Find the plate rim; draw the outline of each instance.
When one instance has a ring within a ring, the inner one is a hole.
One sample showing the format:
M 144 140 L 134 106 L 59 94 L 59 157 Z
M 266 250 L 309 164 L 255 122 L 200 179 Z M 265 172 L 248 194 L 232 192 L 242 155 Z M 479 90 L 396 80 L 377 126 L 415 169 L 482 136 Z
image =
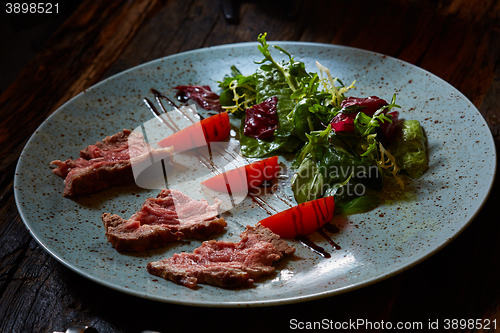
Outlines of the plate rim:
M 16 164 L 13 183 L 15 202 L 20 216 L 24 224 L 39 245 L 61 264 L 80 275 L 92 281 L 116 291 L 150 300 L 173 304 L 207 307 L 237 307 L 260 306 L 272 306 L 310 301 L 341 294 L 371 285 L 397 275 L 423 262 L 440 251 L 454 240 L 473 222 L 488 200 L 494 185 L 498 166 L 496 146 L 492 133 L 484 117 L 473 103 L 460 91 L 445 80 L 423 68 L 394 57 L 373 51 L 350 46 L 315 42 L 272 40 L 268 44 L 302 46 L 310 46 L 353 51 L 389 59 L 400 63 L 427 74 L 445 86 L 452 89 L 454 93 L 467 102 L 479 116 L 487 130 L 488 144 L 492 149 L 493 169 L 484 198 L 464 224 L 450 236 L 440 243 L 435 245 L 433 249 L 420 256 L 408 263 L 403 264 L 387 273 L 369 279 L 336 289 L 279 299 L 236 302 L 227 302 L 185 301 L 174 299 L 168 299 L 120 286 L 92 275 L 66 261 L 50 249 L 30 227 L 28 220 L 22 209 L 19 191 L 19 175 L 26 149 L 35 138 L 37 134 L 47 123 L 67 106 L 87 92 L 96 89 L 108 82 L 144 67 L 148 67 L 166 60 L 185 57 L 191 54 L 208 52 L 220 49 L 249 47 L 259 45 L 258 41 L 250 42 L 232 43 L 205 47 L 185 51 L 152 60 L 127 69 L 108 77 L 85 89 L 55 109 L 37 128 L 32 134 L 21 151 Z

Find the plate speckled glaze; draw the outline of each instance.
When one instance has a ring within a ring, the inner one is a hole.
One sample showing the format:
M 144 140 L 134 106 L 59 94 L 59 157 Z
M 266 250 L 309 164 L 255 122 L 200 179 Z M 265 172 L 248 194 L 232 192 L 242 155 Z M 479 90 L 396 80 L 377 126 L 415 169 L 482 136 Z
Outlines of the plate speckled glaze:
M 340 231 L 330 235 L 342 250 L 335 250 L 317 233 L 310 235 L 313 240 L 330 252 L 332 258 L 324 259 L 292 240 L 297 250 L 293 258 L 283 260 L 276 265 L 276 275 L 255 282 L 254 287 L 230 290 L 204 285 L 192 289 L 149 275 L 145 268 L 148 262 L 171 256 L 174 252 L 191 251 L 202 243 L 194 240 L 139 254 L 120 254 L 107 242 L 101 220 L 102 212 L 115 213 L 127 218 L 138 209 L 147 197 L 156 196 L 159 190 L 146 190 L 131 186 L 111 189 L 96 194 L 74 199 L 62 198 L 63 180 L 52 173 L 48 163 L 55 159 L 75 158 L 81 149 L 125 128 L 134 129 L 153 117 L 142 101 L 146 97 L 154 100 L 150 89 L 155 88 L 174 99 L 173 86 L 186 84 L 209 85 L 217 92 L 217 82 L 230 72 L 230 65 L 236 65 L 245 75 L 253 72 L 257 66 L 252 62 L 263 59 L 254 42 L 206 48 L 174 55 L 147 63 L 114 76 L 81 93 L 53 113 L 34 133 L 21 155 L 15 175 L 15 198 L 21 217 L 35 239 L 53 256 L 69 268 L 96 282 L 125 293 L 154 300 L 188 305 L 233 307 L 274 305 L 304 301 L 339 294 L 377 282 L 409 268 L 437 252 L 463 231 L 480 210 L 490 191 L 496 171 L 496 154 L 493 139 L 486 123 L 476 108 L 457 90 L 434 75 L 408 63 L 386 56 L 362 50 L 332 45 L 294 42 L 272 42 L 285 48 L 298 60 L 305 62 L 307 71 L 316 72 L 315 60 L 319 62 L 346 83 L 356 80 L 357 89 L 349 92 L 350 96 L 378 96 L 389 101 L 396 92 L 402 118 L 420 120 L 428 137 L 430 169 L 420 180 L 407 180 L 406 193 L 387 187 L 382 205 L 373 211 L 334 220 Z M 228 231 L 214 238 L 237 241 L 244 225 L 256 223 L 268 214 L 255 202 L 247 198 L 235 208 L 223 214 L 228 222 Z M 288 208 L 282 201 L 291 194 L 285 185 L 280 192 L 266 194 L 266 201 L 277 210 Z M 202 193 L 196 188 L 186 194 L 197 198 Z M 285 165 L 290 161 L 280 158 Z

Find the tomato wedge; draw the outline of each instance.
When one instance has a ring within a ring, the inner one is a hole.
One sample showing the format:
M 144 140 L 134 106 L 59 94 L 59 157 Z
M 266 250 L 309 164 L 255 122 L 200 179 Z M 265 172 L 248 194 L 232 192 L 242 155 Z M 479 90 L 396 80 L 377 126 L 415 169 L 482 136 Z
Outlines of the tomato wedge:
M 207 145 L 207 142 L 212 142 L 223 141 L 229 136 L 231 128 L 230 123 L 229 116 L 226 112 L 222 112 L 204 119 L 185 128 L 177 132 L 176 132 L 157 143 L 162 147 L 173 147 L 175 153 L 176 152 L 185 151 L 190 149 Z
M 264 219 L 259 223 L 263 226 L 266 227 L 283 238 L 294 238 L 299 235 L 306 235 L 315 231 L 333 218 L 335 205 L 334 198 L 331 196 L 326 197 L 306 202 L 293 207 Z
M 278 156 L 274 156 L 234 169 L 230 170 L 203 181 L 202 184 L 213 190 L 228 193 L 234 193 L 247 191 L 250 188 L 254 188 L 260 186 L 264 181 L 268 181 L 276 178 L 280 170 L 280 167 L 278 163 Z

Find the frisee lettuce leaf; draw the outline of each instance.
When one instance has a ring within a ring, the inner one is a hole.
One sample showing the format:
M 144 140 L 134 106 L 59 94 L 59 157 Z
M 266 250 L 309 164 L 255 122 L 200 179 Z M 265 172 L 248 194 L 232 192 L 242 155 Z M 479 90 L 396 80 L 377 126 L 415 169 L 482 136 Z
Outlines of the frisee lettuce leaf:
M 335 107 L 339 107 L 341 103 L 345 98 L 345 93 L 350 89 L 356 88 L 354 87 L 355 81 L 353 81 L 351 85 L 347 87 L 345 87 L 341 80 L 332 76 L 329 69 L 318 62 L 315 62 L 320 72 L 321 80 L 323 86 L 323 90 L 329 92 L 331 96 L 330 104 Z M 340 85 L 338 88 L 335 84 L 337 81 Z M 323 76 L 326 75 L 326 78 Z
M 218 82 L 222 92 L 219 99 L 222 108 L 226 111 L 240 115 L 245 112 L 246 109 L 256 104 L 256 78 L 254 74 L 246 76 L 242 75 L 240 71 L 234 66 L 231 67 L 232 76 L 226 76 L 223 81 Z

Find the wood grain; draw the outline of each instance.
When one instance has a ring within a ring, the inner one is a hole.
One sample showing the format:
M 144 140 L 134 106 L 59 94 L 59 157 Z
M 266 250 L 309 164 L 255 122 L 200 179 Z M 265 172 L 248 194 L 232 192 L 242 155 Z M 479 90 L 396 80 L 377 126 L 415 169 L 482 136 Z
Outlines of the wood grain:
M 116 59 L 148 15 L 155 7 L 158 1 L 85 1 L 60 28 L 48 43 L 47 48 L 28 64 L 19 77 L 0 97 L 0 108 L 4 116 L 0 121 L 0 127 L 4 129 L 0 134 L 0 145 L 12 148 L 3 150 L 0 160 L 4 161 L 7 157 L 6 153 L 10 152 L 31 134 L 41 122 L 57 108 L 72 97 L 99 81 L 103 73 Z M 25 126 L 12 126 L 12 124 L 22 124 Z

